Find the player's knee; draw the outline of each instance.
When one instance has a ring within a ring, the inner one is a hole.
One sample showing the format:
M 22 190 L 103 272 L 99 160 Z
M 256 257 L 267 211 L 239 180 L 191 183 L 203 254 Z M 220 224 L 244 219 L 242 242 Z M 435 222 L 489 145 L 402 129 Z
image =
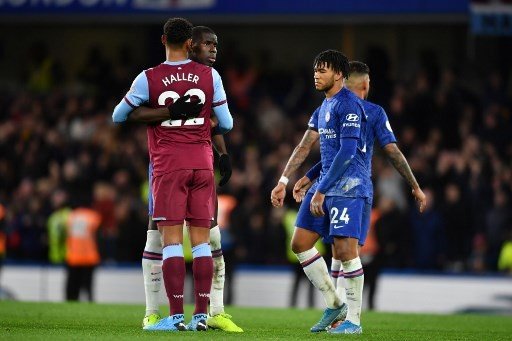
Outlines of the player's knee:
M 348 245 L 344 243 L 334 244 L 334 249 L 336 258 L 341 260 L 342 261 L 348 261 L 357 258 L 358 253 L 357 252 L 357 248 L 352 248 Z
M 293 240 L 291 242 L 291 248 L 294 253 L 297 254 L 308 250 L 301 241 Z

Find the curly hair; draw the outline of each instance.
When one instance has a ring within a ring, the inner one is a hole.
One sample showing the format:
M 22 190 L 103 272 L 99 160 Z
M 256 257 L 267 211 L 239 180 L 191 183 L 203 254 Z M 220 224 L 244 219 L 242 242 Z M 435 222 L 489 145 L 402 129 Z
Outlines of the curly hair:
M 163 28 L 163 32 L 166 37 L 167 43 L 173 45 L 179 45 L 192 38 L 192 33 L 193 25 L 187 20 L 183 18 L 170 18 L 165 24 Z
M 324 66 L 331 69 L 336 72 L 341 72 L 343 78 L 348 78 L 350 71 L 348 58 L 342 53 L 338 51 L 334 50 L 326 50 L 317 55 L 315 58 L 313 65 L 314 68 L 318 66 Z

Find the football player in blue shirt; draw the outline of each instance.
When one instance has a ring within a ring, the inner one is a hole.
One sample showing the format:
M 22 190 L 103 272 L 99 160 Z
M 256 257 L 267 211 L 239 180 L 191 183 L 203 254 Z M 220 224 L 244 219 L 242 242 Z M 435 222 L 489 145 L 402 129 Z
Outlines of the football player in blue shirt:
M 405 158 L 396 145 L 394 136 L 384 111 L 382 108 L 369 102 L 362 101 L 368 117 L 366 145 L 366 154 L 365 163 L 370 170 L 373 142 L 376 136 L 392 163 L 413 189 L 413 194 L 420 205 L 420 212 L 424 209 L 426 203 L 425 196 L 418 185 Z M 311 177 L 303 177 L 296 183 L 293 194 L 297 202 L 301 202 L 301 217 L 297 220 L 295 237 L 292 242 L 292 247 L 296 253 L 305 250 L 311 249 L 318 238 L 323 237 L 326 242 L 333 242 L 326 232 L 316 233 L 300 226 L 321 226 L 327 223 L 324 217 L 315 218 L 308 209 L 312 196 L 311 192 L 305 197 L 306 192 L 312 185 L 311 181 L 318 176 L 321 168 L 320 162 L 307 174 Z M 282 206 L 286 191 L 287 178 L 300 166 L 307 156 L 313 144 L 317 141 L 319 136 L 311 125 L 301 142 L 295 149 L 287 164 L 279 183 L 272 192 L 271 199 L 274 206 Z M 369 90 L 369 69 L 365 64 L 358 62 L 350 62 L 351 73 L 347 81 L 347 87 L 362 99 L 367 97 Z M 303 269 L 315 286 L 321 290 L 327 302 L 336 302 L 336 296 L 332 294 L 330 286 L 326 281 L 328 274 L 324 260 L 319 259 Z M 341 309 L 338 316 L 333 315 L 337 312 L 325 310 L 323 318 L 310 330 L 315 331 L 324 331 L 329 325 L 330 321 L 345 319 L 346 309 Z M 366 213 L 362 225 L 362 234 L 359 240 L 359 244 L 363 244 L 366 237 L 368 225 L 368 215 Z M 334 258 L 331 268 L 333 277 L 345 269 L 341 269 L 341 261 Z M 338 293 L 342 297 L 342 301 L 346 303 L 343 274 L 339 280 Z M 347 331 L 344 325 L 342 332 L 362 332 L 358 325 L 349 327 Z M 365 206 L 366 211 L 370 209 L 370 198 Z M 353 278 L 361 277 L 356 274 Z
M 373 151 L 374 138 L 376 138 L 391 162 L 412 188 L 412 193 L 419 205 L 420 212 L 423 211 L 426 205 L 426 199 L 413 174 L 405 158 L 399 149 L 396 144 L 396 140 L 386 114 L 383 108 L 373 103 L 366 101 L 362 101 L 368 120 L 366 132 L 366 149 L 364 155 L 366 167 L 371 171 L 371 162 Z M 367 65 L 360 62 L 354 61 L 350 63 L 350 75 L 347 81 L 347 87 L 357 95 L 360 99 L 366 99 L 370 88 L 369 69 Z M 308 172 L 306 176 L 297 181 L 293 191 L 294 198 L 299 202 L 303 199 L 306 192 L 312 184 L 312 181 L 319 176 L 322 168 L 321 161 Z M 338 259 L 333 258 L 331 269 L 331 274 L 336 278 L 335 274 L 342 274 L 338 277 L 337 284 L 337 290 L 343 301 L 347 301 L 344 295 L 345 288 L 343 282 L 347 283 L 349 288 L 352 275 L 348 275 L 343 262 Z M 357 333 L 358 328 L 351 325 L 353 324 L 350 314 L 347 318 L 348 322 L 330 330 L 331 333 L 344 333 L 356 331 Z M 361 226 L 361 236 L 359 240 L 359 245 L 363 245 L 369 228 L 369 212 L 364 215 L 365 218 Z M 371 196 L 370 201 L 365 210 L 371 209 Z M 373 188 L 370 193 L 373 195 Z
M 357 241 L 360 236 L 360 228 L 363 210 L 370 194 L 370 176 L 364 164 L 363 155 L 366 118 L 361 101 L 351 92 L 343 87 L 343 79 L 349 75 L 349 60 L 338 51 L 329 50 L 321 53 L 316 57 L 314 64 L 314 77 L 316 89 L 325 93 L 326 98 L 320 107 L 315 110 L 309 123 L 309 127 L 300 143 L 295 149 L 278 184 L 271 193 L 272 204 L 277 207 L 283 204 L 288 176 L 297 169 L 307 156 L 312 145 L 319 139 L 322 164 L 320 179 L 306 196 L 299 210 L 294 235 L 292 239 L 292 250 L 297 256 L 307 276 L 322 293 L 327 306 L 320 321 L 311 328 L 312 332 L 324 331 L 329 325 L 338 319 L 344 319 L 347 312 L 347 305 L 341 301 L 329 276 L 326 264 L 314 246 L 318 238 L 336 234 L 335 248 L 342 258 L 351 262 L 346 264 L 355 277 L 360 277 L 362 270 L 357 255 Z M 324 215 L 324 209 L 331 214 L 330 218 Z M 323 203 L 327 193 L 327 203 Z M 357 325 L 359 320 L 354 319 Z

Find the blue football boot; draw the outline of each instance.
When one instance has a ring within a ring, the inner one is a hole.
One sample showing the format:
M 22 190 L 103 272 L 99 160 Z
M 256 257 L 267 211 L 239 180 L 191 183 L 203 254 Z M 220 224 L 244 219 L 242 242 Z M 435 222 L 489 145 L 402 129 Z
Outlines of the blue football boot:
M 143 329 L 146 331 L 187 331 L 187 327 L 184 322 L 184 314 L 176 314 L 163 319 L 162 319 L 155 323 L 151 325 L 144 326 Z
M 190 322 L 187 326 L 188 331 L 205 331 L 208 329 L 207 324 L 207 318 L 208 318 L 207 314 L 196 314 L 192 316 L 192 320 Z
M 328 329 L 328 333 L 333 334 L 362 334 L 362 327 L 353 323 L 348 320 L 345 320 L 345 321 L 335 328 Z
M 312 332 L 319 332 L 326 331 L 329 326 L 334 322 L 335 322 L 338 317 L 342 312 L 343 310 L 347 311 L 347 306 L 344 302 L 339 308 L 332 309 L 328 308 L 325 309 L 321 318 L 310 330 Z M 346 312 L 345 315 L 346 317 Z

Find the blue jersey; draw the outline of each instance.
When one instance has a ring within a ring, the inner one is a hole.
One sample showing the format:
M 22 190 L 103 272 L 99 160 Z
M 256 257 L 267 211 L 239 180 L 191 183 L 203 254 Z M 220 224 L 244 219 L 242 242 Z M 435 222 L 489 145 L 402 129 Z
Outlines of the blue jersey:
M 313 113 L 309 123 L 310 128 L 318 131 L 320 135 L 320 148 L 322 168 L 318 179 L 309 191 L 315 192 L 318 184 L 327 173 L 336 155 L 341 147 L 342 138 L 353 138 L 357 139 L 357 152 L 353 159 L 341 178 L 335 182 L 333 186 L 326 191 L 326 196 L 358 197 L 370 197 L 372 193 L 372 185 L 370 176 L 370 172 L 365 161 L 367 118 L 361 100 L 346 88 L 342 88 L 336 95 L 329 99 L 325 99 L 321 106 Z
M 393 132 L 387 116 L 384 110 L 381 106 L 365 100 L 361 100 L 368 120 L 366 132 L 366 151 L 364 154 L 364 160 L 371 176 L 372 163 L 373 149 L 375 138 L 377 140 L 381 148 L 390 143 L 396 143 L 396 139 Z
M 367 118 L 366 141 L 365 163 L 371 174 L 374 141 L 377 139 L 381 148 L 390 143 L 396 143 L 396 139 L 384 109 L 378 105 L 367 101 L 362 101 L 363 106 Z M 319 177 L 322 166 L 321 162 L 318 162 L 313 168 L 308 171 L 307 176 L 311 179 L 315 179 Z

